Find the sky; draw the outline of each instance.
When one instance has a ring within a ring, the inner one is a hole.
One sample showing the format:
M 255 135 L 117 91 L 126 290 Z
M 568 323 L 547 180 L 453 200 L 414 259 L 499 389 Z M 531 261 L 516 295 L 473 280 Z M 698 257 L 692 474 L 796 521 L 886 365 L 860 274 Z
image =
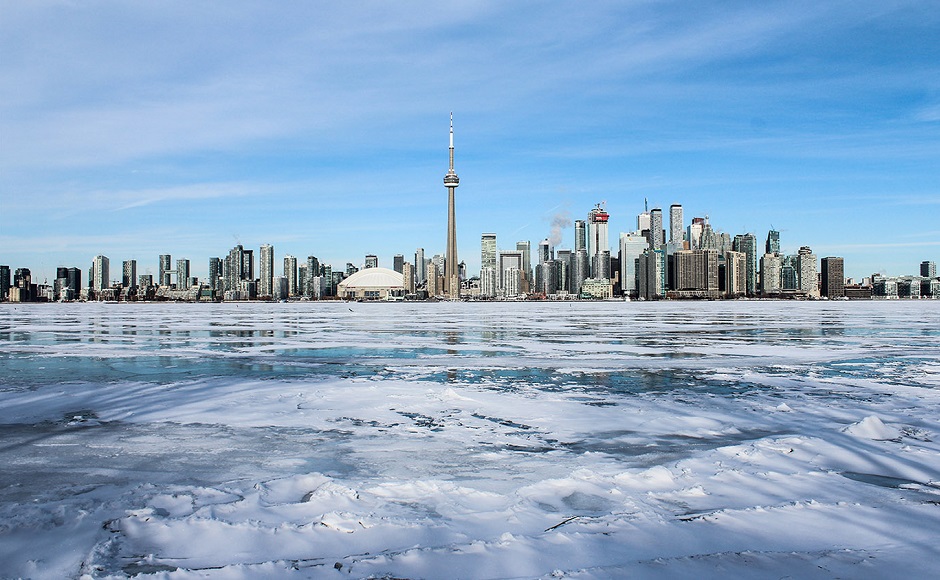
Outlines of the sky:
M 708 216 L 713 227 L 733 235 L 752 231 L 762 243 L 771 228 L 778 229 L 785 254 L 808 244 L 818 256 L 843 256 L 847 276 L 916 274 L 921 260 L 940 261 L 940 11 L 933 2 L 850 1 L 716 2 L 238 2 L 1 2 L 0 10 L 0 264 L 32 269 L 34 281 L 52 280 L 57 266 L 87 267 L 98 253 L 110 257 L 112 279 L 119 279 L 122 260 L 137 259 L 139 273 L 156 273 L 159 253 L 191 259 L 192 275 L 205 277 L 210 256 L 223 256 L 234 246 L 274 245 L 278 276 L 283 255 L 314 256 L 338 269 L 374 253 L 389 268 L 394 254 L 445 253 L 449 114 L 454 113 L 458 256 L 474 275 L 480 267 L 480 234 L 493 231 L 502 250 L 528 239 L 534 247 L 551 233 L 551 223 L 584 219 L 597 202 L 610 212 L 610 241 L 636 228 L 636 215 L 644 209 L 682 203 L 686 219 Z M 573 227 L 566 227 L 559 248 L 573 247 Z

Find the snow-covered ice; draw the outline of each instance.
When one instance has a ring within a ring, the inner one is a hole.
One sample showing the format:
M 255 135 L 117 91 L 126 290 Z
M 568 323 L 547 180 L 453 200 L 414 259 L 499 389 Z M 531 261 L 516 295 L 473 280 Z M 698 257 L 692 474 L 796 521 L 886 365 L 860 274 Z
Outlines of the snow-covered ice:
M 931 577 L 940 556 L 940 302 L 750 302 L 421 304 L 95 304 L 1 305 L 0 321 L 0 577 L 315 578 L 492 578 Z

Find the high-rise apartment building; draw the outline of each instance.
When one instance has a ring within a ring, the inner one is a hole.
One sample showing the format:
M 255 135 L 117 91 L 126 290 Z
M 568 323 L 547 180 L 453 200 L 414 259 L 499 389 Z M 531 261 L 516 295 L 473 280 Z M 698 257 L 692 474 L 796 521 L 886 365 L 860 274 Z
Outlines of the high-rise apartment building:
M 427 275 L 427 268 L 425 256 L 425 252 L 423 248 L 417 248 L 415 254 L 415 259 L 414 263 L 415 269 L 415 276 L 416 284 L 419 285 L 425 282 Z
M 733 251 L 728 251 L 724 253 L 725 259 L 725 280 L 724 284 L 725 288 L 725 295 L 732 298 L 742 296 L 746 294 L 747 271 L 746 264 L 746 256 L 743 252 Z
M 274 247 L 269 244 L 262 244 L 259 250 L 259 280 L 258 291 L 259 295 L 266 298 L 274 298 Z
M 840 298 L 844 296 L 844 261 L 842 257 L 827 257 L 822 259 L 821 264 L 821 294 L 831 299 L 836 298 Z
M 137 281 L 137 265 L 136 260 L 125 260 L 123 263 L 123 269 L 122 284 L 124 288 L 129 288 L 136 287 Z M 67 277 L 67 269 L 65 273 Z
M 171 255 L 159 255 L 158 272 L 158 284 L 164 286 L 171 286 L 171 280 L 172 269 L 171 260 Z
M 780 255 L 776 253 L 765 253 L 762 257 L 760 263 L 760 282 L 761 294 L 765 296 L 780 294 L 782 287 L 782 261 Z
M 406 293 L 411 294 L 415 293 L 415 278 L 413 265 L 409 262 L 403 262 L 402 265 L 403 285 Z
M 683 208 L 681 204 L 672 204 L 670 207 L 670 231 L 669 242 L 677 245 L 677 247 L 682 248 L 684 239 Z
M 672 260 L 675 269 L 674 278 L 674 289 L 681 294 L 705 297 L 717 297 L 719 289 L 718 254 L 716 250 L 679 250 L 673 255 Z
M 210 257 L 208 264 L 208 283 L 212 291 L 215 292 L 221 291 L 224 287 L 224 282 L 222 281 L 223 271 L 223 262 L 221 258 L 215 257 Z
M 758 263 L 756 235 L 748 233 L 736 235 L 733 242 L 733 250 L 744 253 L 746 258 L 746 294 L 750 296 L 756 295 L 757 291 L 757 279 Z
M 237 291 L 241 289 L 241 282 L 247 279 L 246 273 L 244 269 L 245 263 L 244 255 L 245 251 L 242 245 L 239 244 L 232 248 L 225 259 L 224 272 L 224 291 Z
M 936 263 L 933 261 L 923 261 L 920 265 L 920 276 L 928 278 L 937 278 L 937 272 Z
M 480 298 L 493 298 L 497 296 L 498 292 L 498 279 L 496 269 L 493 267 L 485 267 L 481 269 L 480 278 Z
M 797 257 L 797 267 L 798 289 L 808 296 L 815 297 L 819 297 L 819 285 L 817 265 L 817 258 L 809 246 L 804 246 L 799 249 Z
M 92 270 L 93 274 L 92 287 L 94 290 L 99 292 L 110 287 L 109 259 L 102 255 L 98 255 L 93 259 Z
M 298 263 L 298 296 L 308 296 L 308 286 L 307 282 L 309 278 L 306 261 L 302 263 Z
M 427 269 L 427 292 L 429 297 L 439 296 L 443 294 L 441 270 L 438 266 L 438 262 L 432 259 L 428 264 Z
M 190 260 L 186 259 L 177 259 L 177 290 L 187 290 L 190 286 Z
M 283 275 L 287 278 L 288 290 L 288 295 L 292 297 L 299 295 L 298 290 L 298 267 L 297 258 L 291 255 L 286 255 L 283 260 Z

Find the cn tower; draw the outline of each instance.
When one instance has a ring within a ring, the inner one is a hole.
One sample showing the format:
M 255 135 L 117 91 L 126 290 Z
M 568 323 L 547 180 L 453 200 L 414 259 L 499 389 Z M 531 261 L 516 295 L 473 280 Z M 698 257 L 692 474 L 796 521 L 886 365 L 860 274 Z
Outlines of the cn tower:
M 452 299 L 458 299 L 460 295 L 460 284 L 458 267 L 456 237 L 455 212 L 455 190 L 459 183 L 459 179 L 454 169 L 454 144 L 453 115 L 451 111 L 450 122 L 449 169 L 444 178 L 444 184 L 448 191 L 448 215 L 447 238 L 444 275 L 445 279 L 445 293 Z

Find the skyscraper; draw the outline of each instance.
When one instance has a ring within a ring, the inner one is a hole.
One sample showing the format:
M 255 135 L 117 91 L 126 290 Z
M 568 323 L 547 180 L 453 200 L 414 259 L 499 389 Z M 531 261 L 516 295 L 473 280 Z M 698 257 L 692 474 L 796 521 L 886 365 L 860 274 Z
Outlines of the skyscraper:
M 635 297 L 637 296 L 637 269 L 636 261 L 650 245 L 647 238 L 636 233 L 620 233 L 620 249 L 621 289 L 624 295 Z
M 8 299 L 8 295 L 11 284 L 10 266 L 6 265 L 0 265 L 0 301 L 4 301 Z
M 651 217 L 649 211 L 645 209 L 643 213 L 637 215 L 637 227 L 636 231 L 647 238 L 649 241 L 649 234 L 651 221 Z
M 509 293 L 511 278 L 516 274 L 507 274 L 511 270 L 522 273 L 523 269 L 524 255 L 522 251 L 517 250 L 515 251 L 500 251 L 499 256 L 498 278 L 499 289 L 500 293 L 505 296 L 513 296 L 519 293 L 519 289 L 513 286 L 513 292 Z
M 580 294 L 584 281 L 591 277 L 590 271 L 591 261 L 588 255 L 587 249 L 580 249 L 575 252 L 572 257 L 573 264 L 571 271 L 569 292 L 576 295 Z
M 289 255 L 284 257 L 283 262 L 283 274 L 287 279 L 289 296 L 298 296 L 298 275 L 297 258 L 293 256 Z
M 481 271 L 486 268 L 491 268 L 495 273 L 497 265 L 497 238 L 495 233 L 485 233 L 481 235 Z
M 171 262 L 171 255 L 159 255 L 158 274 L 158 285 L 166 286 L 170 286 L 171 282 L 172 267 Z
M 529 241 L 519 241 L 516 245 L 516 250 L 522 253 L 522 263 L 519 267 L 523 278 L 523 291 L 529 289 L 525 286 L 532 284 L 533 280 L 533 273 L 531 259 L 531 245 Z
M 596 258 L 602 251 L 606 250 L 609 252 L 610 247 L 608 233 L 608 227 L 609 215 L 605 209 L 603 209 L 602 204 L 598 204 L 589 212 L 587 221 L 588 233 L 587 247 L 589 260 L 592 265 L 592 275 L 597 278 L 601 278 L 593 266 L 598 263 Z M 605 266 L 609 271 L 609 263 Z
M 234 247 L 225 258 L 224 275 L 224 291 L 237 291 L 241 289 L 241 281 L 246 279 L 244 271 L 244 250 L 243 246 L 239 244 Z
M 817 258 L 809 246 L 804 246 L 799 249 L 797 260 L 798 289 L 809 296 L 815 297 L 819 297 L 819 286 L 817 270 Z
M 681 204 L 672 204 L 670 207 L 670 231 L 669 242 L 676 244 L 681 250 L 684 235 L 683 214 L 683 209 Z
M 701 240 L 705 227 L 705 219 L 700 217 L 694 217 L 687 230 L 688 234 L 689 248 L 693 250 L 701 249 Z
M 406 292 L 412 295 L 415 291 L 414 268 L 412 264 L 408 262 L 403 262 L 402 266 L 403 284 Z
M 554 258 L 553 254 L 553 250 L 550 242 L 547 238 L 539 243 L 538 250 L 538 258 L 537 262 L 540 264 L 551 260 Z
M 264 244 L 260 246 L 259 257 L 259 272 L 260 276 L 259 285 L 259 295 L 265 297 L 274 297 L 274 247 L 268 244 Z
M 739 252 L 744 253 L 746 258 L 746 284 L 745 291 L 747 295 L 755 295 L 757 291 L 757 274 L 758 264 L 756 235 L 748 233 L 736 235 L 733 241 L 733 250 Z
M 254 282 L 254 271 L 253 250 L 248 249 L 244 249 L 242 253 L 242 271 L 243 279 L 250 282 Z
M 187 290 L 190 286 L 190 260 L 186 259 L 177 259 L 177 290 Z
M 136 260 L 125 260 L 123 263 L 123 272 L 122 283 L 124 288 L 129 288 L 136 287 L 137 283 L 137 265 Z M 66 271 L 66 277 L 67 275 L 67 269 Z
M 76 267 L 70 267 L 68 270 L 68 285 L 71 290 L 72 296 L 75 298 L 79 297 L 81 290 L 81 269 Z
M 208 265 L 208 275 L 209 279 L 208 282 L 211 290 L 216 291 L 222 290 L 223 286 L 220 282 L 223 272 L 223 261 L 217 257 L 210 257 Z
M 571 250 L 563 249 L 556 252 L 556 261 L 558 264 L 558 280 L 556 285 L 559 291 L 565 291 L 570 292 L 571 280 L 570 282 L 572 267 L 573 255 Z
M 782 286 L 782 261 L 780 255 L 776 253 L 765 253 L 760 261 L 761 269 L 760 285 L 761 289 L 761 294 L 765 296 L 779 294 Z
M 393 258 L 393 270 L 399 273 L 403 273 L 404 257 L 402 254 L 396 254 Z
M 729 297 L 743 296 L 746 292 L 746 254 L 736 251 L 725 251 L 725 294 Z
M 574 224 L 575 232 L 575 238 L 574 251 L 583 250 L 587 250 L 587 241 L 586 222 L 583 220 L 575 220 Z
M 109 259 L 105 256 L 99 255 L 94 258 L 92 267 L 93 277 L 92 288 L 96 291 L 101 291 L 110 287 Z
M 658 249 L 665 244 L 664 235 L 662 210 L 659 208 L 655 208 L 650 211 L 650 246 L 654 249 Z
M 444 274 L 445 278 L 444 291 L 450 298 L 459 298 L 460 288 L 457 253 L 455 214 L 455 190 L 459 185 L 459 179 L 454 169 L 454 143 L 453 116 L 451 112 L 450 126 L 449 169 L 444 178 L 444 184 L 448 191 L 448 214 L 447 237 Z
M 369 254 L 365 256 L 364 268 L 378 268 L 378 259 L 376 255 Z
M 666 271 L 665 250 L 648 248 L 638 259 L 638 291 L 639 297 L 648 300 L 661 298 L 665 296 L 666 286 Z
M 844 297 L 844 262 L 842 257 L 827 257 L 822 259 L 821 264 L 821 293 L 831 299 L 836 298 Z
M 780 254 L 780 232 L 772 229 L 769 230 L 766 242 L 765 253 L 770 254 Z
M 305 290 L 307 296 L 313 298 L 318 296 L 322 288 L 315 284 L 315 278 L 320 277 L 320 263 L 317 257 L 313 256 L 308 256 L 306 264 L 306 271 Z
M 425 253 L 423 248 L 417 248 L 415 254 L 414 269 L 415 267 L 415 277 L 416 285 L 422 284 L 426 278 L 426 266 Z

